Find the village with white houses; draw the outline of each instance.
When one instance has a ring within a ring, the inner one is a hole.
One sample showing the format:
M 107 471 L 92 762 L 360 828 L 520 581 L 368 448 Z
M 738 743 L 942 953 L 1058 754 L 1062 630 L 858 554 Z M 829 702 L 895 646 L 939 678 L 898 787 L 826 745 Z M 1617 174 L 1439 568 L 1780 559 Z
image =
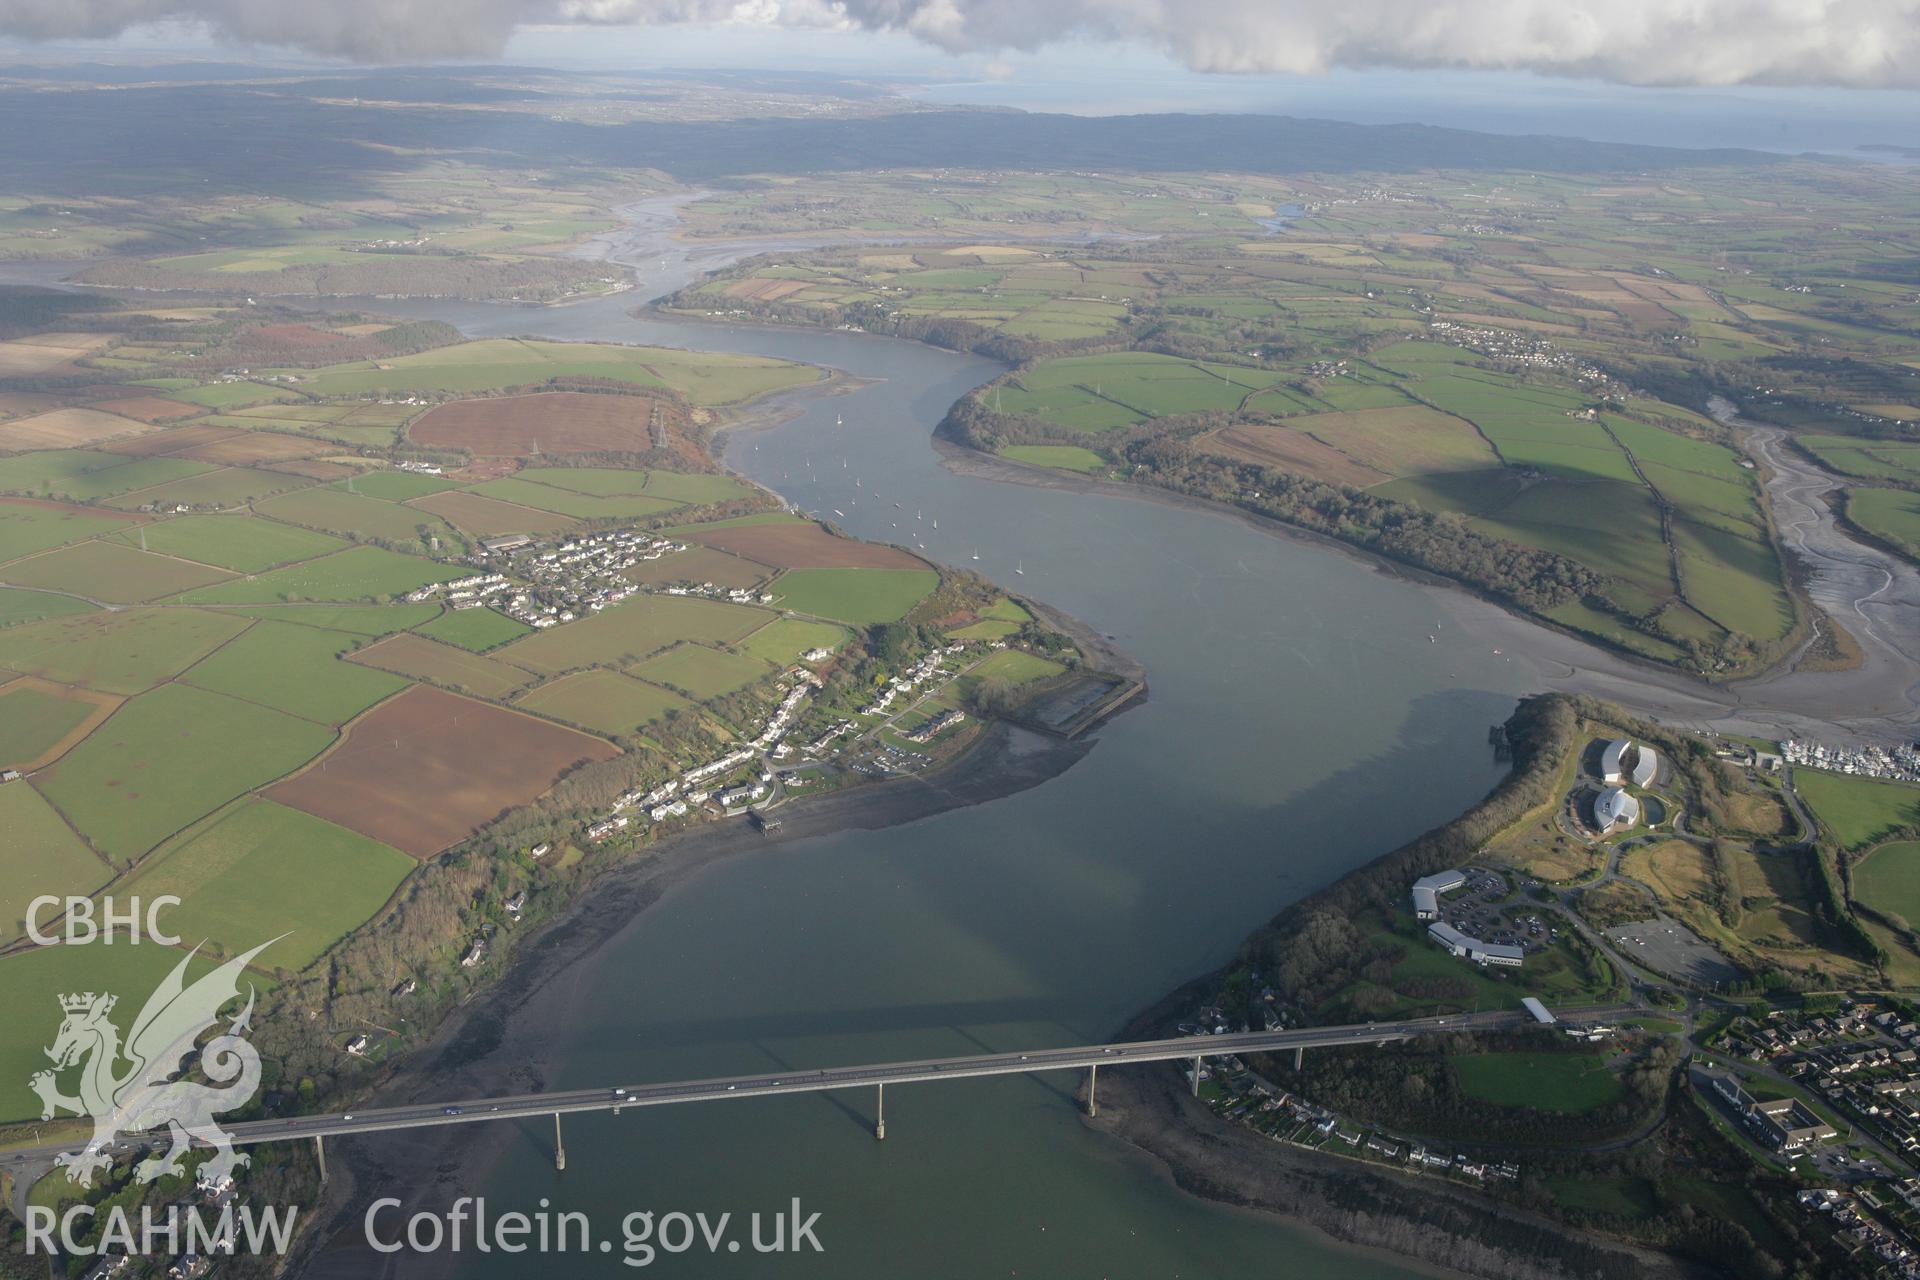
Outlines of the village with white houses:
M 799 749 L 786 740 L 824 680 L 811 666 L 795 664 L 780 680 L 781 700 L 749 742 L 645 789 L 635 788 L 616 798 L 607 813 L 586 828 L 587 839 L 601 842 L 640 824 L 657 824 L 701 815 L 728 816 L 750 813 L 763 830 L 778 825 L 770 810 L 787 797 L 787 789 L 802 787 L 832 758 L 845 752 L 852 739 L 875 733 L 910 703 L 941 691 L 969 668 L 960 661 L 971 646 L 955 641 L 930 651 L 899 674 L 884 679 L 876 696 L 851 717 L 836 716 Z M 899 737 L 923 745 L 969 719 L 960 708 L 946 708 Z M 882 748 L 861 772 L 906 772 L 902 764 L 886 762 L 898 753 Z M 814 648 L 802 656 L 803 664 L 821 664 L 832 658 L 831 650 Z M 1007 648 L 1004 640 L 976 644 L 983 657 Z
M 442 597 L 456 610 L 489 606 L 533 628 L 546 629 L 596 613 L 637 593 L 656 590 L 674 596 L 702 596 L 738 604 L 772 605 L 776 598 L 769 593 L 688 581 L 653 587 L 635 585 L 621 571 L 688 549 L 686 544 L 632 529 L 572 536 L 556 542 L 541 542 L 523 533 L 482 539 L 469 560 L 484 572 L 465 578 L 426 585 L 403 598 L 410 602 Z

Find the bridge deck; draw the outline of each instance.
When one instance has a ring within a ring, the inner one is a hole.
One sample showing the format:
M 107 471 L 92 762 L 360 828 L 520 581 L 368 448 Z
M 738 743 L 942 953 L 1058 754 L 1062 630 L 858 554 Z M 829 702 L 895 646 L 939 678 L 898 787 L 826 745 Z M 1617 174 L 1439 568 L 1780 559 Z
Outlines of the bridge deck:
M 1236 1054 L 1387 1043 L 1423 1035 L 1537 1026 L 1531 1014 L 1517 1010 L 1360 1024 L 1217 1035 L 791 1071 L 689 1081 L 647 1083 L 582 1090 L 412 1104 L 342 1113 L 237 1123 L 226 1128 L 234 1144 L 240 1145 L 487 1121 L 874 1086 L 1217 1057 Z M 72 1142 L 15 1149 L 0 1155 L 0 1166 L 39 1165 L 76 1146 Z M 1629 1005 L 1554 1011 L 1561 1022 L 1576 1025 L 1615 1020 L 1640 1012 Z M 117 1153 L 146 1147 L 152 1139 L 136 1133 L 113 1147 Z

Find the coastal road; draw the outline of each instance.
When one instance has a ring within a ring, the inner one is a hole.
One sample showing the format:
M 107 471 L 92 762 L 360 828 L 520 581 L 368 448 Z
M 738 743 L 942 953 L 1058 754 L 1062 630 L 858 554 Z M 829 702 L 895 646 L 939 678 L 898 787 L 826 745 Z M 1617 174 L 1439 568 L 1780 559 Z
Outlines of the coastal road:
M 1233 1054 L 1388 1043 L 1426 1035 L 1519 1028 L 1536 1024 L 1526 1012 L 1505 1010 L 1373 1023 L 1178 1038 L 782 1072 L 733 1077 L 458 1100 L 233 1124 L 226 1129 L 236 1146 L 478 1122 L 845 1089 L 1154 1062 L 1215 1058 Z M 0 1154 L 0 1169 L 44 1169 L 59 1154 L 77 1149 L 76 1142 L 17 1148 Z M 1554 1011 L 1567 1024 L 1605 1023 L 1638 1014 L 1634 1005 L 1608 1005 Z M 110 1149 L 117 1155 L 160 1145 L 162 1135 L 132 1134 Z

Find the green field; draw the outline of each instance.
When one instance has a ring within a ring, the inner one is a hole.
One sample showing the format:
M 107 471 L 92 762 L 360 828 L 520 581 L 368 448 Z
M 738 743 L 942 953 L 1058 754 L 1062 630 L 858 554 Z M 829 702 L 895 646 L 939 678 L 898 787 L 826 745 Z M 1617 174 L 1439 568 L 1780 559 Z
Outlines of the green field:
M 71 596 L 11 587 L 0 587 L 0 629 L 47 619 L 94 611 L 94 606 Z
M 1887 440 L 1865 437 L 1808 434 L 1794 436 L 1794 442 L 1830 470 L 1859 478 L 1920 485 L 1920 442 L 1911 439 Z
M 29 502 L 0 500 L 0 563 L 98 534 L 126 528 L 132 522 L 86 511 L 37 504 Z
M 1852 869 L 1853 894 L 1858 900 L 1880 912 L 1898 915 L 1910 923 L 1920 919 L 1920 842 L 1905 841 L 1886 844 L 1876 849 Z
M 395 470 L 376 470 L 336 482 L 330 487 L 381 500 L 399 503 L 415 498 L 459 487 L 456 482 L 436 476 Z
M 264 519 L 234 515 L 190 515 L 150 524 L 142 530 L 116 534 L 116 541 L 138 548 L 143 539 L 148 550 L 242 573 L 255 573 L 319 556 L 344 548 L 345 543 L 328 535 Z
M 57 681 L 122 694 L 137 693 L 181 671 L 245 628 L 247 620 L 208 611 L 167 609 L 100 612 L 53 619 L 0 631 L 0 667 Z
M 1008 638 L 1018 633 L 1022 627 L 1016 623 L 988 619 L 950 629 L 947 634 L 952 639 L 965 642 L 986 642 Z
M 667 716 L 671 712 L 688 709 L 693 705 L 672 692 L 611 671 L 594 668 L 547 683 L 518 700 L 517 707 L 611 736 L 625 736 Z
M 1099 431 L 1136 424 L 1154 417 L 1187 413 L 1236 411 L 1255 392 L 1278 382 L 1282 376 L 1270 370 L 1189 360 L 1147 352 L 1119 352 L 1056 358 L 1020 372 L 1009 385 L 997 389 L 994 401 L 1006 413 L 1033 414 L 1071 429 Z
M 1920 493 L 1900 489 L 1855 487 L 1846 490 L 1845 507 L 1847 517 L 1856 525 L 1902 551 L 1910 558 L 1920 559 Z
M 1619 1101 L 1627 1094 L 1624 1085 L 1608 1070 L 1601 1055 L 1585 1053 L 1511 1052 L 1462 1054 L 1449 1058 L 1457 1084 L 1465 1095 L 1502 1105 L 1570 1114 L 1584 1113 Z
M 288 970 L 300 970 L 377 911 L 416 864 L 404 853 L 313 816 L 257 797 L 237 802 L 159 848 L 117 892 L 148 898 L 170 893 L 182 900 L 166 917 L 167 927 L 189 945 L 210 939 L 216 952 L 232 956 L 285 933 L 257 962 Z
M 1001 455 L 1020 462 L 1084 473 L 1100 471 L 1107 465 L 1105 459 L 1091 450 L 1079 446 L 1009 445 L 998 450 Z
M 333 488 L 309 488 L 269 499 L 256 505 L 256 512 L 285 522 L 347 536 L 384 539 L 402 544 L 419 542 L 426 533 L 440 537 L 450 550 L 459 550 L 465 543 L 445 520 L 429 512 Z
M 484 652 L 529 634 L 533 629 L 496 610 L 487 607 L 447 612 L 415 629 L 418 633 L 475 652 Z
M 655 531 L 663 538 L 682 538 L 704 531 L 733 527 L 753 526 L 771 524 L 807 523 L 803 518 L 784 511 L 764 511 L 742 516 L 683 525 L 668 526 Z
M 295 400 L 299 398 L 295 392 L 261 383 L 241 380 L 232 382 L 216 382 L 168 390 L 169 398 L 185 400 L 211 409 L 229 409 L 234 407 Z
M 182 603 L 229 604 L 308 601 L 319 602 L 380 601 L 409 592 L 428 583 L 463 576 L 464 571 L 435 562 L 371 546 L 356 546 L 326 556 L 245 579 L 239 579 L 190 592 L 180 598 Z
M 58 696 L 44 688 L 21 683 L 0 686 L 0 769 L 17 766 L 39 758 L 81 724 L 94 709 L 93 704 L 73 698 Z
M 0 784 L 0 831 L 6 834 L 0 845 L 0 943 L 8 943 L 24 935 L 25 914 L 32 899 L 42 895 L 89 895 L 109 880 L 112 871 L 86 848 L 45 800 L 25 781 Z
M 306 375 L 305 390 L 320 396 L 367 395 L 378 392 L 435 391 L 484 391 L 544 383 L 562 377 L 608 378 L 641 386 L 671 388 L 699 405 L 724 405 L 815 381 L 819 372 L 807 366 L 758 357 L 615 345 L 514 339 L 486 339 L 382 361 L 383 369 L 368 361 L 329 366 Z
M 18 586 L 55 589 L 114 604 L 140 603 L 226 580 L 229 576 L 225 571 L 183 560 L 145 552 L 111 541 L 93 540 L 14 562 L 0 569 L 0 579 Z
M 723 644 L 736 642 L 762 626 L 770 616 L 763 610 L 698 598 L 642 595 L 584 619 L 529 636 L 502 649 L 497 655 L 534 671 L 550 674 L 592 665 L 625 666 L 682 641 Z
M 151 504 L 165 510 L 175 504 L 214 509 L 235 508 L 277 494 L 313 485 L 313 480 L 285 473 L 238 467 L 228 467 L 222 469 L 137 489 L 110 499 L 107 504 L 127 511 Z
M 222 614 L 287 622 L 370 637 L 377 637 L 416 627 L 441 612 L 441 606 L 434 603 L 401 604 L 384 605 L 340 605 L 318 604 L 268 605 L 252 607 L 222 608 Z
M 172 834 L 248 790 L 282 776 L 319 753 L 335 735 L 319 725 L 232 698 L 175 683 L 129 701 L 58 763 L 35 777 L 36 785 L 95 847 L 123 864 L 132 862 Z
M 833 624 L 797 619 L 779 618 L 737 643 L 737 648 L 764 661 L 783 665 L 795 661 L 803 654 L 817 648 L 836 650 L 848 639 L 845 629 Z
M 1065 669 L 1060 663 L 1016 649 L 1008 649 L 992 655 L 980 663 L 969 673 L 972 679 L 1001 679 L 1018 686 L 1057 675 Z
M 0 491 L 81 501 L 95 500 L 212 471 L 209 464 L 166 458 L 130 458 L 126 455 L 86 450 L 53 450 L 0 457 Z
M 338 660 L 338 656 L 362 643 L 357 636 L 278 621 L 260 621 L 179 677 L 196 687 L 250 701 L 325 725 L 339 726 L 375 703 L 407 686 L 407 680 L 387 672 Z
M 631 675 L 677 691 L 697 700 L 705 700 L 734 692 L 770 675 L 773 671 L 767 664 L 755 658 L 720 651 L 695 644 L 681 644 L 628 669 Z
M 621 470 L 602 468 L 571 468 L 535 467 L 516 472 L 516 478 L 585 495 L 605 497 L 643 496 L 683 505 L 710 505 L 752 495 L 755 489 L 727 476 L 651 470 Z
M 483 483 L 472 488 L 473 493 L 546 512 L 587 519 L 636 519 L 675 510 L 686 504 L 676 499 L 643 495 L 621 495 L 600 496 L 527 480 L 516 475 Z
M 930 570 L 857 569 L 799 569 L 784 573 L 771 588 L 779 608 L 858 625 L 897 621 L 940 584 L 939 573 Z
M 143 1007 L 147 998 L 187 953 L 177 949 L 149 945 L 35 947 L 0 959 L 0 1024 L 11 1028 L 9 1035 L 0 1038 L 0 1120 L 39 1121 L 42 1103 L 27 1085 L 32 1074 L 49 1066 L 43 1047 L 53 1043 L 63 1017 L 59 996 L 88 991 L 114 993 L 121 1002 L 114 1019 L 124 1027 Z M 195 960 L 189 974 L 199 977 L 212 965 L 210 959 Z
M 1793 784 L 1801 799 L 1845 849 L 1860 849 L 1897 830 L 1920 825 L 1920 786 L 1885 780 L 1832 773 L 1803 767 L 1794 769 Z

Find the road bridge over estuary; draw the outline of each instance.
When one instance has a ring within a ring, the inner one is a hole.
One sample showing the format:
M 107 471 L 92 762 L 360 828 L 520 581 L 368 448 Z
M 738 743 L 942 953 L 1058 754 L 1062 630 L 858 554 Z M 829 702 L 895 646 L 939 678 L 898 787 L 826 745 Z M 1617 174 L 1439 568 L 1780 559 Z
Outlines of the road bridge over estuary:
M 885 1138 L 884 1101 L 887 1086 L 1066 1070 L 1088 1072 L 1087 1107 L 1095 1111 L 1098 1070 L 1128 1064 L 1174 1061 L 1191 1063 L 1197 1092 L 1200 1063 L 1229 1055 L 1294 1052 L 1297 1067 L 1306 1049 L 1391 1043 L 1417 1037 L 1538 1025 L 1535 1016 L 1518 1009 L 1368 1023 L 1210 1035 L 799 1070 L 788 1070 L 700 1080 L 610 1085 L 598 1088 L 415 1104 L 237 1123 L 227 1129 L 235 1146 L 303 1140 L 315 1142 L 325 1176 L 325 1139 L 366 1133 L 552 1116 L 555 1129 L 555 1163 L 566 1167 L 560 1121 L 568 1114 L 618 1112 L 633 1108 L 861 1088 L 875 1089 L 875 1137 Z M 52 1167 L 55 1156 L 76 1149 L 72 1142 L 17 1148 L 0 1154 L 0 1168 L 21 1173 Z M 1555 1010 L 1555 1018 L 1570 1027 L 1610 1023 L 1643 1012 L 1628 1004 Z M 166 1135 L 129 1135 L 111 1149 L 117 1156 L 164 1144 Z

